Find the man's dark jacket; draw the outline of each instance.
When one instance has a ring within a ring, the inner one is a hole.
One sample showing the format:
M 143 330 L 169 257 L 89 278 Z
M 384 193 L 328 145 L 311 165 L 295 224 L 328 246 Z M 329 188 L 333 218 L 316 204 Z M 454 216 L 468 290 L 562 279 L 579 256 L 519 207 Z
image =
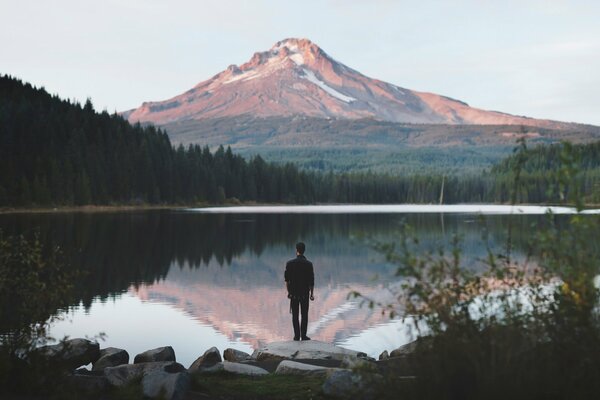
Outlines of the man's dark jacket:
M 297 258 L 290 260 L 286 263 L 285 276 L 285 281 L 288 282 L 288 291 L 293 296 L 307 296 L 310 290 L 310 288 L 314 286 L 314 272 L 312 263 L 306 259 L 306 257 L 302 255 L 298 255 Z

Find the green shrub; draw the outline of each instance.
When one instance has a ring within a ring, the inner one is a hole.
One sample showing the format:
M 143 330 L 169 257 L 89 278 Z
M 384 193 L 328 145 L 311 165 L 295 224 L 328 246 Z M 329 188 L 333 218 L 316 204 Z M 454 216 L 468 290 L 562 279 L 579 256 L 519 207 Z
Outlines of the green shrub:
M 600 222 L 596 216 L 582 214 L 584 207 L 576 187 L 568 187 L 576 181 L 577 172 L 568 153 L 560 157 L 563 163 L 556 171 L 554 188 L 563 202 L 576 205 L 577 213 L 569 217 L 567 223 L 549 213 L 542 224 L 531 227 L 532 237 L 524 255 L 515 256 L 512 248 L 510 224 L 506 242 L 501 251 L 489 247 L 484 229 L 483 240 L 488 249 L 486 258 L 475 267 L 463 263 L 460 238 L 455 238 L 451 249 L 421 254 L 417 252 L 418 239 L 411 237 L 410 227 L 404 227 L 397 243 L 377 244 L 376 248 L 398 267 L 396 274 L 402 282 L 394 304 L 381 304 L 391 315 L 400 315 L 412 323 L 418 336 L 428 338 L 417 342 L 416 350 L 407 359 L 417 379 L 411 387 L 411 398 L 460 399 L 595 399 L 600 389 L 600 311 L 599 292 L 594 282 L 600 271 L 600 251 L 597 240 L 600 235 Z M 406 384 L 396 373 L 389 373 L 387 393 L 406 393 Z M 513 201 L 518 193 L 520 172 L 516 165 Z M 569 153 L 571 146 L 564 146 L 564 151 Z

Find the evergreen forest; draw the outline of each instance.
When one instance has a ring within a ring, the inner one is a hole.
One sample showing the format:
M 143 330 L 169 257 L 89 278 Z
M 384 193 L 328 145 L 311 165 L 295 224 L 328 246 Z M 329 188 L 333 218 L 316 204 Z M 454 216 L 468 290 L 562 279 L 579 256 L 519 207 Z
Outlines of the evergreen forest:
M 551 203 L 561 200 L 562 188 L 555 188 L 548 177 L 562 168 L 563 162 L 578 166 L 577 170 L 565 171 L 567 185 L 579 188 L 584 199 L 592 203 L 600 203 L 600 143 L 571 145 L 567 144 L 522 149 L 491 168 L 474 172 L 473 168 L 462 174 L 457 170 L 446 175 L 434 169 L 402 174 L 374 172 L 358 172 L 336 173 L 303 169 L 289 162 L 266 162 L 259 154 L 246 158 L 222 146 L 212 152 L 207 146 L 194 145 L 173 147 L 165 131 L 151 126 L 131 125 L 119 115 L 95 111 L 89 99 L 84 105 L 66 100 L 9 76 L 1 76 L 0 81 L 0 207 L 45 207 L 52 206 L 126 204 L 217 204 L 242 202 L 304 204 L 321 203 L 451 203 L 477 202 L 506 203 L 512 200 L 529 203 Z M 515 173 L 519 174 L 519 185 L 514 189 Z

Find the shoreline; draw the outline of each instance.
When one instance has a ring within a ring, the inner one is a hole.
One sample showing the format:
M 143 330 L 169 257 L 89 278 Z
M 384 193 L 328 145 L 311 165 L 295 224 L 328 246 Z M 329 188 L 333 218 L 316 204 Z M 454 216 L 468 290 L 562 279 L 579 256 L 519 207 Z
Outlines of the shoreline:
M 293 204 L 273 203 L 241 202 L 227 202 L 222 204 L 215 204 L 205 203 L 182 205 L 184 204 L 172 204 L 152 205 L 148 204 L 140 205 L 94 205 L 72 206 L 42 207 L 8 207 L 0 208 L 0 215 L 9 214 L 40 214 L 63 213 L 100 213 L 123 212 L 132 212 L 158 210 L 184 210 L 194 208 L 211 208 L 246 207 L 287 206 L 380 206 L 389 204 L 338 203 Z M 574 205 L 566 204 L 550 204 L 520 203 L 513 206 L 565 207 L 574 207 Z M 499 205 L 509 206 L 512 204 L 506 203 L 457 203 L 443 205 Z M 585 209 L 589 209 L 600 208 L 600 204 L 587 204 Z M 403 203 L 394 205 L 416 205 L 421 206 L 437 204 L 411 204 Z
M 169 209 L 181 209 L 188 208 L 187 206 L 177 205 L 87 205 L 83 206 L 68 206 L 48 207 L 4 208 L 0 208 L 0 215 L 5 214 L 35 214 L 58 213 L 94 213 L 115 212 L 138 211 L 158 210 Z

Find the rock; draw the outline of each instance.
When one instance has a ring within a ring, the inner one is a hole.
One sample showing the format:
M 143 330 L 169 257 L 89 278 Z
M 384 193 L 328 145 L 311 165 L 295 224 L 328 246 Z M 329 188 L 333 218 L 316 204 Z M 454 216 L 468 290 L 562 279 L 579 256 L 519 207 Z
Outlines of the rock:
M 433 343 L 431 337 L 421 337 L 416 340 L 408 343 L 390 352 L 389 356 L 392 358 L 397 357 L 411 355 L 416 351 L 418 347 L 431 348 Z
M 234 362 L 238 362 L 247 360 L 251 358 L 249 354 L 242 351 L 230 348 L 227 349 L 223 351 L 223 359 L 227 361 Z
M 252 358 L 258 361 L 294 359 L 336 360 L 341 360 L 346 356 L 358 357 L 359 353 L 355 351 L 350 350 L 328 343 L 313 340 L 309 341 L 295 341 L 277 342 L 269 344 L 262 348 L 258 349 L 253 353 Z
M 340 369 L 330 373 L 326 379 L 322 387 L 324 394 L 330 397 L 360 399 L 369 400 L 377 398 L 377 388 L 379 388 L 382 378 L 381 376 L 373 374 L 360 374 L 344 369 Z
M 417 372 L 417 365 L 415 365 L 415 361 L 414 357 L 410 356 L 402 356 L 394 357 L 377 361 L 376 363 L 380 372 L 386 376 L 414 376 Z
M 362 383 L 359 375 L 347 370 L 343 370 L 334 371 L 328 376 L 323 385 L 323 393 L 330 396 L 337 397 L 350 397 L 355 395 L 358 391 L 362 391 L 364 385 Z
M 243 375 L 257 376 L 260 375 L 266 375 L 269 373 L 264 369 L 256 366 L 245 364 L 225 361 L 222 362 L 223 370 L 231 373 Z
M 127 364 L 114 367 L 108 367 L 104 369 L 104 375 L 107 379 L 110 385 L 117 387 L 123 386 L 136 379 L 142 378 L 146 374 L 155 371 L 163 371 L 169 373 L 176 373 L 185 371 L 185 369 L 180 363 L 172 362 L 153 362 L 134 364 Z
M 67 377 L 67 382 L 69 386 L 77 392 L 81 394 L 85 394 L 97 396 L 98 394 L 103 393 L 108 391 L 110 387 L 109 383 L 106 377 L 102 375 L 97 375 L 76 373 Z
M 340 368 L 353 370 L 358 371 L 367 371 L 376 372 L 377 368 L 376 364 L 372 361 L 361 358 L 358 358 L 350 356 L 345 356 L 340 365 Z
M 413 353 L 416 350 L 417 346 L 417 341 L 413 341 L 413 342 L 408 343 L 390 352 L 389 357 L 397 357 L 409 355 Z
M 180 400 L 184 398 L 190 387 L 190 377 L 187 372 L 169 373 L 162 370 L 155 370 L 145 374 L 141 383 L 143 395 L 146 398 L 156 399 L 157 398 L 169 400 Z
M 203 371 L 212 367 L 221 362 L 222 362 L 222 359 L 218 349 L 216 347 L 212 347 L 206 351 L 202 356 L 195 360 L 189 368 L 189 372 Z
M 366 353 L 360 352 L 356 355 L 357 358 L 368 361 L 373 361 L 371 362 L 377 361 L 372 357 L 368 356 Z
M 315 375 L 324 376 L 333 371 L 338 370 L 338 368 L 331 368 L 319 366 L 288 360 L 283 360 L 285 361 L 280 362 L 276 369 L 275 374 L 284 375 Z
M 39 348 L 38 351 L 45 356 L 52 358 L 59 358 L 61 363 L 70 369 L 72 369 L 95 362 L 100 356 L 99 344 L 86 339 L 78 338 L 64 341 L 55 345 L 44 346 Z
M 134 364 L 149 362 L 157 362 L 176 361 L 175 352 L 171 346 L 167 346 L 165 347 L 161 347 L 154 349 L 146 351 L 135 356 L 134 360 Z
M 212 373 L 222 371 L 224 370 L 223 362 L 219 362 L 219 363 L 213 365 L 213 366 L 208 367 L 204 367 L 193 371 L 189 369 L 188 368 L 188 372 L 201 373 Z
M 125 350 L 111 347 L 100 350 L 100 358 L 95 362 L 94 362 L 92 370 L 95 371 L 100 371 L 107 367 L 113 367 L 124 364 L 128 364 L 129 360 L 129 353 Z
M 389 354 L 387 350 L 384 350 L 379 356 L 379 360 L 385 360 L 389 358 Z

